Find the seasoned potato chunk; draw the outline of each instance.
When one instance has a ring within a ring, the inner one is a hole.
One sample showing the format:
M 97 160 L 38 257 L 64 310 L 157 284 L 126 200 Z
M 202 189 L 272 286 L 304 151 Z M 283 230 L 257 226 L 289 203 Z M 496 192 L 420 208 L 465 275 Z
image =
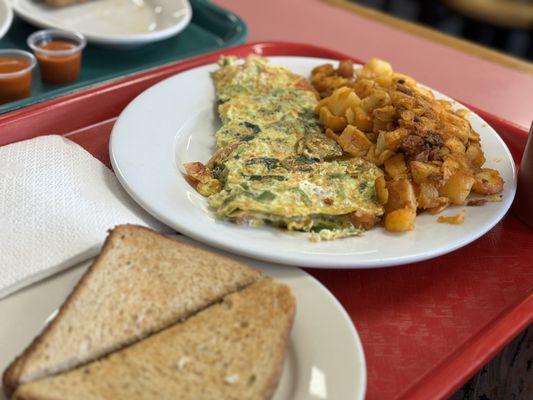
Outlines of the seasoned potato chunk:
M 398 153 L 384 161 L 384 166 L 385 170 L 391 178 L 395 179 L 404 176 L 406 176 L 407 172 L 407 168 L 405 163 L 403 154 Z
M 354 74 L 354 70 L 353 61 L 351 60 L 342 60 L 339 64 L 337 71 L 339 75 L 345 78 L 352 78 Z
M 382 165 L 384 162 L 395 154 L 392 150 L 388 150 L 388 149 L 379 153 L 376 164 L 378 165 Z
M 402 232 L 409 231 L 414 229 L 414 223 L 416 216 L 416 211 L 409 207 L 405 207 L 400 209 L 395 210 L 389 213 L 385 216 L 384 225 L 386 230 L 393 232 Z
M 444 145 L 453 153 L 464 153 L 465 151 L 465 145 L 458 139 L 454 137 L 451 137 L 444 142 Z
M 385 206 L 386 212 L 390 212 L 401 208 L 408 207 L 413 209 L 416 211 L 417 207 L 417 203 L 413 187 L 411 183 L 407 178 L 401 178 L 387 183 L 388 196 L 388 200 Z
M 360 105 L 362 109 L 369 113 L 376 109 L 381 108 L 391 103 L 391 100 L 389 95 L 386 91 L 382 90 L 377 90 L 367 97 L 362 100 L 361 101 Z
M 418 194 L 417 199 L 418 207 L 424 209 L 434 208 L 439 207 L 440 203 L 439 197 L 439 193 L 435 185 L 427 182 L 422 182 L 418 187 Z
M 479 194 L 486 195 L 491 195 L 499 193 L 503 190 L 504 182 L 499 173 L 495 169 L 484 168 L 480 172 L 476 174 L 474 178 L 475 180 L 472 187 L 473 191 Z
M 472 164 L 469 158 L 465 154 L 450 154 L 446 156 L 441 168 L 441 170 L 445 179 L 448 179 L 455 171 L 459 170 L 469 174 L 473 173 L 475 169 Z
M 440 174 L 440 168 L 435 165 L 418 161 L 411 161 L 410 164 L 410 169 L 412 177 L 415 183 L 420 184 L 426 181 L 430 175 L 436 175 Z
M 373 123 L 371 115 L 362 109 L 357 107 L 358 108 L 349 108 L 346 112 L 345 116 L 349 124 L 353 125 L 362 131 L 367 132 L 372 131 L 373 127 Z
M 355 127 L 349 124 L 343 131 L 339 138 L 339 143 L 344 151 L 349 154 L 355 156 L 362 156 L 366 154 L 372 144 L 365 134 Z
M 379 220 L 375 214 L 371 213 L 357 212 L 353 212 L 347 216 L 351 223 L 355 226 L 361 229 L 368 230 L 372 228 Z
M 461 170 L 457 170 L 451 175 L 440 189 L 439 193 L 442 196 L 448 197 L 453 204 L 459 205 L 464 203 L 471 190 L 475 180 L 471 175 L 466 173 Z
M 471 143 L 466 150 L 466 155 L 470 160 L 472 164 L 473 165 L 477 168 L 479 168 L 484 164 L 486 160 L 484 156 L 483 152 L 479 143 Z
M 322 108 L 327 108 L 333 115 L 338 116 L 344 116 L 346 112 L 349 108 L 356 108 L 360 106 L 361 100 L 353 90 L 353 89 L 346 87 L 342 87 L 335 90 L 332 95 L 320 101 L 316 107 L 315 112 L 319 113 Z
M 380 132 L 377 138 L 376 146 L 378 151 L 391 150 L 395 150 L 399 144 L 402 138 L 408 135 L 408 130 L 401 128 L 392 131 L 386 132 L 384 131 Z
M 336 116 L 331 113 L 328 108 L 324 107 L 320 109 L 319 116 L 319 122 L 326 127 L 331 129 L 336 132 L 342 131 L 346 127 L 347 123 L 346 118 L 341 116 Z
M 372 79 L 380 85 L 385 87 L 390 85 L 392 81 L 393 74 L 393 70 L 391 66 L 388 62 L 376 58 L 372 58 L 367 62 L 361 70 L 357 71 L 360 78 L 367 79 Z

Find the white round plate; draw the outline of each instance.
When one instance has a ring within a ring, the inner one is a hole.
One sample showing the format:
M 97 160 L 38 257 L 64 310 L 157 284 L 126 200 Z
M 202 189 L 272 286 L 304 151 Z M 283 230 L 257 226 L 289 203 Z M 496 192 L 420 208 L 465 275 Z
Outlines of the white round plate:
M 215 112 L 215 93 L 209 72 L 216 69 L 217 65 L 208 65 L 190 70 L 170 78 L 150 88 L 133 100 L 122 113 L 113 129 L 110 144 L 110 155 L 114 170 L 123 186 L 138 203 L 157 218 L 182 233 L 217 247 L 251 257 L 286 264 L 309 267 L 338 268 L 358 268 L 381 267 L 415 262 L 439 256 L 466 245 L 486 233 L 504 216 L 511 204 L 516 190 L 515 166 L 509 151 L 497 133 L 476 114 L 471 113 L 469 119 L 474 129 L 480 134 L 487 161 L 486 167 L 498 169 L 506 182 L 502 202 L 492 202 L 480 207 L 451 207 L 443 213 L 449 215 L 464 209 L 466 213 L 465 222 L 461 225 L 436 223 L 437 216 L 427 214 L 417 217 L 415 230 L 401 234 L 389 233 L 379 226 L 367 232 L 363 236 L 316 243 L 309 240 L 309 234 L 283 231 L 275 228 L 254 228 L 217 220 L 209 208 L 206 199 L 192 188 L 184 178 L 182 163 L 194 161 L 207 162 L 214 151 L 214 133 L 220 125 Z M 273 63 L 283 65 L 307 77 L 313 67 L 333 60 L 299 57 L 271 57 Z
M 297 301 L 297 310 L 281 379 L 273 400 L 315 400 L 340 399 L 363 400 L 366 388 L 366 368 L 363 350 L 359 337 L 350 318 L 337 300 L 322 284 L 305 272 L 297 268 L 282 267 L 247 259 L 237 258 L 241 261 L 287 284 L 291 289 Z M 0 373 L 24 349 L 41 330 L 44 324 L 51 318 L 87 268 L 90 263 L 85 263 L 76 267 L 31 286 L 0 301 L 0 311 L 3 327 L 0 331 Z M 182 237 L 176 239 L 193 243 L 190 239 Z M 5 400 L 3 393 L 0 389 L 0 400 Z
M 6 34 L 10 27 L 13 19 L 13 13 L 11 8 L 7 0 L 0 0 L 0 40 Z
M 192 16 L 192 10 L 188 0 L 93 0 L 67 6 L 55 7 L 46 5 L 44 1 L 28 0 L 10 0 L 15 13 L 29 23 L 39 27 L 60 29 L 82 33 L 90 43 L 114 47 L 133 47 L 148 43 L 165 39 L 177 34 L 186 27 Z

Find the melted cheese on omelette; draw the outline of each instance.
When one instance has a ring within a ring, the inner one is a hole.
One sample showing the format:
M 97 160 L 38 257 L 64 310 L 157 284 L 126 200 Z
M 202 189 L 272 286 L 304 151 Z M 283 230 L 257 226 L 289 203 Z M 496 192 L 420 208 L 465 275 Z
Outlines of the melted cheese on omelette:
M 209 186 L 209 204 L 219 217 L 240 223 L 259 225 L 266 223 L 292 230 L 317 232 L 314 238 L 331 239 L 361 233 L 353 217 L 364 214 L 378 218 L 384 211 L 376 200 L 374 181 L 382 173 L 377 167 L 359 158 L 345 158 L 338 144 L 324 135 L 313 112 L 318 100 L 304 78 L 282 67 L 270 65 L 266 60 L 257 56 L 250 56 L 241 64 L 234 58 L 221 58 L 220 69 L 213 73 L 222 127 L 216 132 L 217 152 L 202 170 L 207 179 L 217 183 Z

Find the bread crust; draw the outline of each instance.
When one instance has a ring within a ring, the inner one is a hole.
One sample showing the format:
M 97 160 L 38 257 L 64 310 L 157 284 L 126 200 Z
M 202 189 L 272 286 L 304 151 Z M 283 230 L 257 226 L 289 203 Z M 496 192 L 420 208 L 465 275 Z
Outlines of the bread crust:
M 296 312 L 296 302 L 291 292 L 291 303 L 290 308 L 292 309 L 292 313 L 290 323 L 286 327 L 285 331 L 283 332 L 284 344 L 282 351 L 278 352 L 277 355 L 276 366 L 273 370 L 267 387 L 263 397 L 264 400 L 270 400 L 274 394 L 279 384 L 280 379 L 282 374 L 284 361 L 289 348 L 290 334 L 292 330 L 293 325 Z
M 100 262 L 110 250 L 110 244 L 114 236 L 114 232 L 122 227 L 119 226 L 112 230 L 108 231 L 110 233 L 105 240 L 100 253 L 95 259 L 88 269 L 72 290 L 65 301 L 60 307 L 56 316 L 47 324 L 43 330 L 32 342 L 7 368 L 3 375 L 3 390 L 9 399 L 20 383 L 20 376 L 25 364 L 30 356 L 58 322 L 60 316 L 69 308 L 71 303 L 76 299 L 76 295 L 78 288 L 82 287 L 94 272 Z M 136 225 L 124 225 L 127 227 L 131 227 L 147 229 Z

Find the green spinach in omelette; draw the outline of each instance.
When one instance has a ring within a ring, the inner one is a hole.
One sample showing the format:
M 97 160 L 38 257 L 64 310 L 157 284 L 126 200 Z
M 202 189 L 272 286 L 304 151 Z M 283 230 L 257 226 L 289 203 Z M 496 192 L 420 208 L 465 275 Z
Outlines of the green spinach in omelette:
M 250 56 L 241 65 L 232 57 L 221 58 L 220 69 L 213 73 L 222 127 L 215 133 L 217 151 L 207 164 L 191 163 L 185 165 L 189 179 L 200 193 L 208 197 L 209 204 L 219 217 L 230 221 L 258 226 L 266 223 L 290 230 L 314 232 L 313 239 L 332 239 L 360 234 L 367 220 L 371 226 L 383 213 L 382 207 L 377 203 L 374 181 L 382 172 L 374 165 L 360 158 L 346 158 L 336 142 L 324 135 L 313 112 L 317 102 L 315 94 L 305 79 L 282 67 L 271 65 L 262 57 Z

